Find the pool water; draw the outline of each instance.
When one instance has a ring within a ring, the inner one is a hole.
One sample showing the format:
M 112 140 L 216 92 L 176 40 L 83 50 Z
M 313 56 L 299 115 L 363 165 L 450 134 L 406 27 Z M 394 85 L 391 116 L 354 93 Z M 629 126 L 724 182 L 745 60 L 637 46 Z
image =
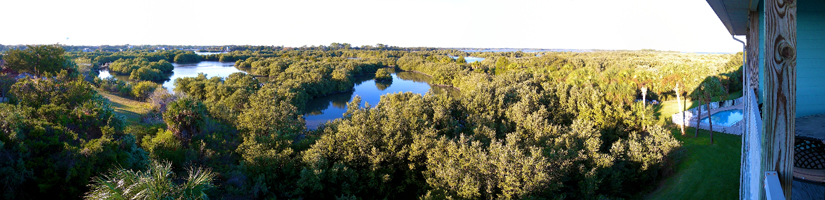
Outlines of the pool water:
M 733 109 L 735 110 L 731 110 L 721 111 L 714 114 L 710 117 L 712 121 L 713 125 L 728 126 L 732 126 L 743 119 L 743 111 L 738 109 Z M 707 117 L 705 117 L 699 122 L 702 124 L 708 124 L 709 121 Z

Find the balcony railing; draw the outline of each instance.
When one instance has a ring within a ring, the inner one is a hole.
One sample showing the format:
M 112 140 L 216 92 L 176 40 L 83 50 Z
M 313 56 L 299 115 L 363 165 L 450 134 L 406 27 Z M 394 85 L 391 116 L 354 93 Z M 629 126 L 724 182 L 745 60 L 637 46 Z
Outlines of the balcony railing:
M 743 90 L 743 94 L 745 101 L 743 110 L 745 115 L 744 120 L 744 125 L 742 138 L 740 180 L 740 199 L 759 199 L 762 194 L 762 178 L 765 174 L 760 173 L 761 167 L 761 153 L 762 149 L 761 138 L 762 121 L 757 102 L 756 93 L 753 89 L 747 88 Z M 749 80 L 747 77 L 743 80 Z

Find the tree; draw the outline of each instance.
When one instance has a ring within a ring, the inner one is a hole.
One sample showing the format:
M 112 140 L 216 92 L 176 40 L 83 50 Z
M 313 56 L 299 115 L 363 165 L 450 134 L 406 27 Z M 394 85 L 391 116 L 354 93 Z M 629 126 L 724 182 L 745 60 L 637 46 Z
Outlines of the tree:
M 8 98 L 8 94 L 7 94 L 11 88 L 11 87 L 15 82 L 14 78 L 11 77 L 6 74 L 0 73 L 0 97 L 7 98 Z M 0 99 L 0 103 L 2 103 L 4 99 Z
M 148 81 L 142 81 L 135 84 L 132 88 L 132 95 L 137 99 L 141 100 L 145 100 L 156 89 L 160 86 L 156 83 Z
M 179 139 L 184 142 L 184 146 L 188 143 L 192 137 L 200 133 L 202 125 L 205 123 L 207 115 L 205 106 L 197 99 L 190 97 L 185 97 L 172 102 L 168 106 L 166 112 L 163 113 L 163 118 L 166 123 L 169 130 Z
M 54 44 L 56 45 L 35 45 L 37 46 L 27 45 L 24 50 L 17 49 L 9 50 L 4 58 L 8 67 L 13 70 L 20 72 L 29 72 L 38 75 L 47 72 L 53 73 L 70 67 L 71 61 L 63 56 L 65 50 L 61 46 Z
M 464 56 L 461 56 L 456 59 L 456 63 L 463 64 L 467 63 L 466 62 L 466 60 Z
M 375 78 L 376 82 L 392 82 L 392 77 L 388 71 L 384 68 L 383 68 L 376 70 Z
M 266 136 L 273 135 L 273 137 L 293 139 L 300 131 L 304 129 L 305 123 L 299 115 L 298 109 L 288 102 L 284 101 L 278 99 L 277 89 L 272 85 L 267 85 L 250 97 L 245 110 L 238 118 L 238 125 L 239 129 L 243 130 L 253 135 L 259 135 Z
M 682 103 L 680 99 L 680 90 L 679 85 L 677 82 L 676 85 L 673 89 L 677 97 L 677 101 L 679 109 L 679 113 L 681 113 L 682 117 L 682 122 L 680 126 L 681 130 L 681 135 L 684 135 L 685 133 L 685 115 L 683 111 L 683 107 Z
M 643 84 L 641 89 L 642 95 L 642 100 L 643 100 L 642 102 L 643 110 L 646 110 L 646 98 L 647 90 L 648 90 L 646 86 L 644 85 Z M 644 126 L 643 129 L 645 128 Z M 644 118 L 643 119 L 644 121 Z
M 692 98 L 701 100 L 700 104 L 705 104 L 706 108 L 708 111 L 708 116 L 710 136 L 710 141 L 713 145 L 713 130 L 712 125 L 710 103 L 713 97 L 719 97 L 726 98 L 728 94 L 726 93 L 724 88 L 720 80 L 715 76 L 710 76 L 703 80 L 698 88 L 691 95 Z M 698 127 L 701 121 L 701 109 L 702 108 L 698 109 L 697 122 L 697 127 L 696 136 L 698 136 Z
M 499 57 L 496 62 L 495 65 L 495 72 L 496 74 L 500 74 L 506 71 L 508 69 L 506 69 L 507 67 L 510 63 L 508 59 L 504 57 Z
M 719 97 L 723 100 L 726 100 L 729 95 L 721 82 L 717 76 L 712 76 L 706 80 L 703 92 L 705 96 L 706 100 L 706 105 L 708 108 L 708 119 L 710 131 L 710 143 L 713 144 L 713 129 L 711 117 L 713 112 L 710 112 L 710 108 L 709 104 L 714 96 Z

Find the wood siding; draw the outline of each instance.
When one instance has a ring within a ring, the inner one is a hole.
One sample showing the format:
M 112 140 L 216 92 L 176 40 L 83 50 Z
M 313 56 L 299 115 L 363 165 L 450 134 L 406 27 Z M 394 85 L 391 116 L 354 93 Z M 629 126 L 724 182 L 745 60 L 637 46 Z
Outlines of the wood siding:
M 758 83 L 759 73 L 758 74 L 759 66 L 759 16 L 756 10 L 749 13 L 749 24 L 748 29 L 746 54 L 747 56 L 746 70 L 748 78 L 747 83 L 744 87 L 749 90 L 757 89 L 759 87 Z

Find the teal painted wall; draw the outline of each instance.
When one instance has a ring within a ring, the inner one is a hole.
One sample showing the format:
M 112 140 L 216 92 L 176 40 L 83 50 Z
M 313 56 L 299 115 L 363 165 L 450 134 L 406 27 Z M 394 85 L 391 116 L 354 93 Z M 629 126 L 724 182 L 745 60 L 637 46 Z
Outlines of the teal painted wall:
M 798 1 L 797 14 L 797 102 L 797 117 L 818 114 L 825 114 L 825 1 L 819 0 L 815 1 L 810 0 L 806 1 Z

